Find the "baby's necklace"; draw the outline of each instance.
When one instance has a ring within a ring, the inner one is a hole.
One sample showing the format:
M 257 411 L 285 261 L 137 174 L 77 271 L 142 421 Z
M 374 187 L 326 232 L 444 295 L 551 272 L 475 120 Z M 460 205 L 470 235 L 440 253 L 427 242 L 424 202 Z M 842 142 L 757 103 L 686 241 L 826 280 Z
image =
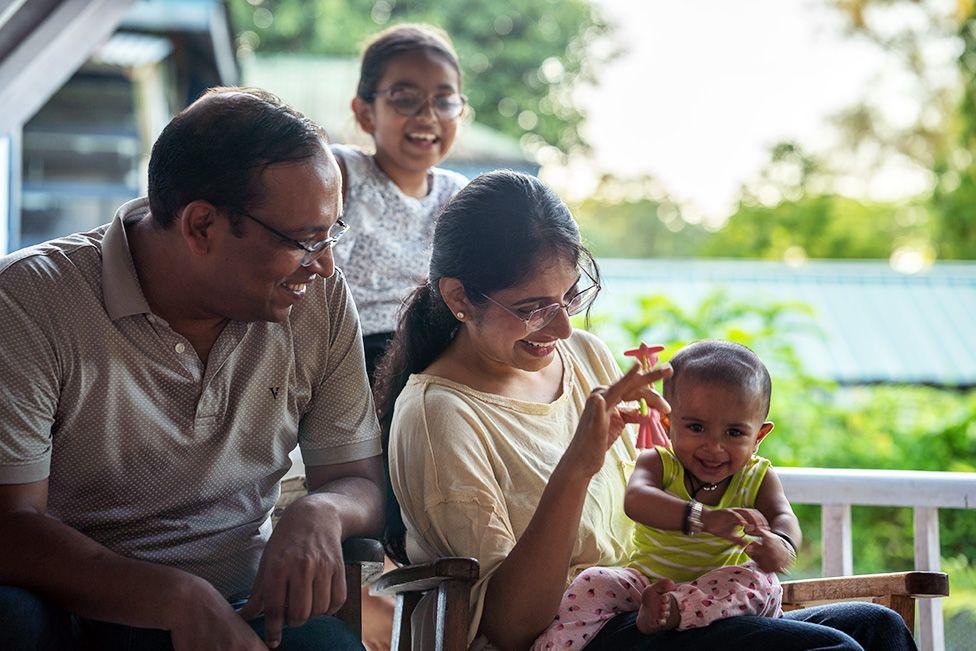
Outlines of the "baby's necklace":
M 693 474 L 690 473 L 688 478 L 692 488 L 691 497 L 694 500 L 700 491 L 712 492 L 719 488 L 728 478 L 726 478 L 716 483 L 712 483 L 702 482 L 699 486 L 695 487 L 698 480 Z

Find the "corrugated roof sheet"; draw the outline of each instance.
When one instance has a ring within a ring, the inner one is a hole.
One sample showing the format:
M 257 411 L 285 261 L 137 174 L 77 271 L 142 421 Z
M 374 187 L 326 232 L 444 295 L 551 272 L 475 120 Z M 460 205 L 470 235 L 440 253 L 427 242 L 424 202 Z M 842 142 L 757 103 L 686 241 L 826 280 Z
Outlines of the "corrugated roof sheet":
M 853 384 L 881 382 L 976 386 L 976 263 L 940 263 L 913 275 L 896 272 L 884 261 L 810 261 L 798 267 L 776 262 L 731 260 L 636 260 L 601 259 L 605 290 L 594 312 L 612 311 L 620 316 L 636 308 L 636 297 L 660 293 L 685 308 L 695 308 L 706 295 L 723 288 L 731 299 L 759 302 L 798 301 L 812 306 L 822 337 L 800 330 L 789 334 L 806 369 L 815 375 Z

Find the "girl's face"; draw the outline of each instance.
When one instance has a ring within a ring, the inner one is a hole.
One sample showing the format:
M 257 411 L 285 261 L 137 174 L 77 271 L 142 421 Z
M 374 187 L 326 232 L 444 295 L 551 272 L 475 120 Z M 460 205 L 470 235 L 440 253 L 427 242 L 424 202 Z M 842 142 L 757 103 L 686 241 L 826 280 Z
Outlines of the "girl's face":
M 494 292 L 490 296 L 496 303 L 489 302 L 473 309 L 473 318 L 465 322 L 466 334 L 478 356 L 493 366 L 513 368 L 532 372 L 544 369 L 554 361 L 556 340 L 570 337 L 572 330 L 566 310 L 560 310 L 549 324 L 531 334 L 520 317 L 527 318 L 531 310 L 555 303 L 565 303 L 589 282 L 572 262 L 559 259 L 544 262 L 521 284 Z
M 354 105 L 360 126 L 373 136 L 377 152 L 375 156 L 383 169 L 397 173 L 423 173 L 443 159 L 451 148 L 457 131 L 458 117 L 443 117 L 434 109 L 438 99 L 461 93 L 459 75 L 451 63 L 441 56 L 425 51 L 419 51 L 396 57 L 388 62 L 376 88 L 377 95 L 370 104 L 358 99 Z M 394 109 L 394 104 L 402 93 L 418 94 L 428 100 L 415 116 L 403 116 Z
M 671 400 L 670 433 L 674 453 L 685 469 L 702 482 L 714 484 L 722 481 L 744 467 L 756 450 L 759 443 L 773 427 L 773 423 L 763 420 L 762 403 L 759 396 L 748 388 L 730 385 L 724 382 L 710 382 L 697 377 L 684 377 L 679 379 Z

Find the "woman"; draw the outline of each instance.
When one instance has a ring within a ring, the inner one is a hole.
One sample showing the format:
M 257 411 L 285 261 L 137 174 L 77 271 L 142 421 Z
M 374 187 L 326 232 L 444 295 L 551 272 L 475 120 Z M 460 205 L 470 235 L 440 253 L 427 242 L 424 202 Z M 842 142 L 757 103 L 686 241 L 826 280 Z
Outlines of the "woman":
M 566 206 L 538 179 L 511 172 L 496 172 L 476 178 L 450 202 L 436 224 L 428 284 L 411 294 L 389 353 L 380 366 L 377 390 L 381 419 L 388 433 L 391 482 L 405 520 L 405 529 L 389 526 L 387 544 L 398 561 L 424 562 L 444 555 L 477 557 L 482 575 L 472 592 L 470 638 L 474 647 L 527 648 L 552 621 L 569 578 L 596 564 L 620 565 L 627 559 L 632 525 L 623 512 L 623 491 L 637 455 L 629 435 L 620 436 L 624 423 L 636 420 L 636 412 L 619 404 L 642 397 L 665 414 L 669 406 L 647 386 L 670 373 L 668 366 L 643 374 L 634 369 L 622 377 L 608 349 L 592 335 L 572 329 L 568 317 L 586 309 L 599 291 L 599 273 Z M 772 648 L 913 648 L 911 637 L 893 610 L 862 604 L 798 611 L 780 619 L 734 617 L 694 631 L 643 636 L 636 630 L 633 613 L 616 616 L 588 643 L 588 649 L 768 646 Z

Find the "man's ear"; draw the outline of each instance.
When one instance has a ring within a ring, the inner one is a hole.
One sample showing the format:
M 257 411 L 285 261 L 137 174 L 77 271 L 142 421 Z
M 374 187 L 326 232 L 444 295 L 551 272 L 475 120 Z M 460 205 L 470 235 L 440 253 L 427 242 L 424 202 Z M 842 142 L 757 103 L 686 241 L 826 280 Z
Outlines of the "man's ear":
M 214 237 L 216 233 L 217 208 L 207 201 L 196 200 L 186 205 L 180 212 L 179 227 L 184 240 L 192 253 L 196 255 L 206 255 L 212 250 Z
M 774 423 L 771 421 L 767 421 L 762 424 L 757 437 L 756 445 L 757 449 L 760 443 L 774 428 Z
M 352 100 L 351 107 L 358 125 L 367 133 L 373 135 L 375 128 L 373 117 L 373 108 L 372 104 L 357 96 Z
M 466 295 L 463 284 L 459 279 L 450 277 L 441 277 L 438 282 L 438 291 L 452 313 L 456 315 L 460 313 L 465 315 L 458 320 L 464 321 L 470 318 L 471 310 L 471 304 Z

